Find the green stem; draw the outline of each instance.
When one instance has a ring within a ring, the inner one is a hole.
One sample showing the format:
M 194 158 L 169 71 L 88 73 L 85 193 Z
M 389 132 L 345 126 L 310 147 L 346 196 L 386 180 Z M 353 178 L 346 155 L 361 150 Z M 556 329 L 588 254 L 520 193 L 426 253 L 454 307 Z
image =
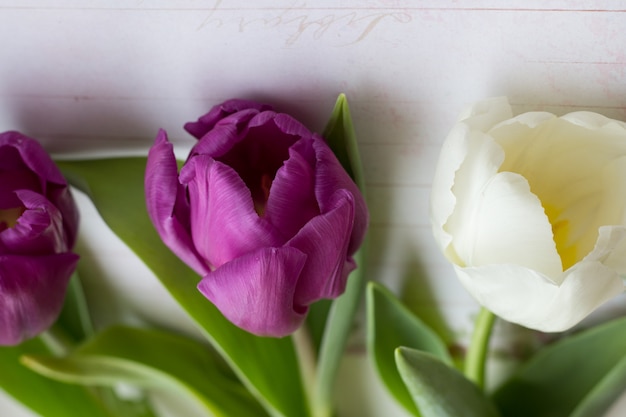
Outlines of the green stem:
M 58 324 L 54 324 L 47 330 L 39 335 L 39 338 L 54 356 L 62 356 L 66 354 L 75 347 L 73 342 Z
M 489 342 L 496 316 L 488 310 L 482 307 L 476 320 L 473 335 L 467 353 L 464 372 L 467 378 L 474 382 L 479 388 L 483 389 L 485 384 L 485 366 Z
M 292 339 L 300 367 L 302 378 L 303 387 L 307 400 L 310 406 L 313 396 L 313 385 L 316 378 L 316 363 L 315 354 L 312 341 L 307 329 L 303 327 L 292 334 Z M 317 417 L 314 408 L 310 407 L 309 408 L 312 412 L 310 417 Z

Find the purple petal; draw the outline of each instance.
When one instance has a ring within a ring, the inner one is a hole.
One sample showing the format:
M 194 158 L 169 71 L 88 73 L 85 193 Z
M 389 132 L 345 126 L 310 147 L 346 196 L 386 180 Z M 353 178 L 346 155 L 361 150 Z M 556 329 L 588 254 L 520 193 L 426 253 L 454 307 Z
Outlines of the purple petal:
M 65 237 L 62 215 L 58 209 L 44 197 L 30 190 L 23 190 L 15 192 L 22 204 L 27 210 L 19 217 L 14 227 L 8 228 L 0 232 L 0 245 L 2 252 L 19 255 L 42 255 L 65 252 L 69 250 Z
M 50 327 L 58 316 L 63 304 L 67 284 L 78 260 L 78 256 L 71 253 L 64 253 L 55 255 L 36 257 L 9 255 L 0 255 L 0 313 L 0 345 L 15 345 L 25 340 L 33 337 Z
M 72 249 L 74 246 L 77 238 L 79 223 L 79 211 L 69 187 L 54 187 L 53 190 L 49 190 L 48 199 L 58 208 L 62 215 L 63 221 L 63 226 L 66 238 L 66 242 L 68 249 Z
M 332 207 L 329 207 L 329 211 L 312 219 L 308 224 L 304 226 L 296 236 L 288 242 L 286 246 L 297 248 L 308 256 L 302 275 L 297 287 L 294 302 L 299 305 L 308 305 L 322 298 L 334 298 L 342 294 L 345 289 L 347 276 L 354 267 L 354 263 L 347 253 L 354 222 L 354 196 L 346 190 L 338 190 L 333 196 L 331 201 Z
M 320 213 L 315 194 L 315 174 L 313 170 L 315 163 L 315 157 L 309 141 L 301 140 L 289 149 L 289 158 L 277 172 L 271 186 L 264 217 L 286 236 L 294 236 L 307 222 Z
M 39 185 L 39 180 L 33 173 L 25 168 L 22 170 L 7 170 L 7 167 L 0 162 L 0 166 L 2 169 L 0 172 L 0 209 L 6 209 L 18 207 L 22 204 L 14 191 L 23 189 L 35 191 L 40 193 L 43 191 Z M 0 149 L 0 154 L 14 154 L 17 158 L 19 155 L 15 152 L 11 151 L 9 152 L 5 149 Z
M 68 247 L 72 248 L 75 242 L 78 230 L 79 216 L 77 207 L 72 197 L 65 179 L 50 157 L 39 143 L 35 140 L 16 132 L 7 132 L 0 135 L 0 148 L 4 148 L 0 153 L 0 165 L 4 171 L 0 176 L 0 205 L 11 204 L 7 199 L 15 198 L 13 193 L 8 194 L 4 193 L 9 189 L 14 190 L 25 189 L 35 191 L 43 195 L 55 206 L 60 210 L 63 218 L 63 226 L 65 231 Z
M 185 217 L 185 209 L 177 209 L 177 205 L 182 205 L 181 199 L 184 194 L 184 188 L 179 184 L 177 167 L 172 144 L 168 141 L 166 131 L 160 130 L 154 144 L 150 150 L 148 156 L 145 177 L 145 187 L 147 211 L 158 233 L 165 244 L 180 258 L 200 275 L 206 274 L 209 269 L 194 247 L 189 230 L 184 225 L 189 222 Z
M 243 110 L 219 121 L 212 129 L 204 134 L 190 152 L 190 158 L 196 155 L 206 154 L 214 158 L 219 158 L 231 150 L 234 146 L 245 138 L 247 130 L 247 123 L 259 112 L 255 109 Z
M 217 267 L 238 257 L 264 247 L 281 246 L 287 239 L 280 236 L 277 230 L 268 222 L 259 216 L 255 210 L 250 191 L 233 169 L 205 155 L 199 155 L 189 160 L 181 171 L 181 182 L 187 183 L 190 202 L 192 238 L 198 251 L 213 267 Z
M 215 127 L 216 124 L 221 120 L 232 114 L 245 110 L 251 109 L 257 112 L 269 110 L 272 110 L 272 107 L 268 105 L 239 99 L 232 99 L 214 107 L 206 114 L 199 118 L 197 122 L 189 122 L 184 125 L 185 130 L 198 139 L 202 138 L 205 134 Z
M 316 195 L 322 213 L 325 213 L 334 207 L 334 193 L 340 189 L 346 189 L 354 198 L 354 205 L 355 213 L 354 226 L 348 249 L 348 255 L 354 254 L 361 244 L 365 235 L 369 219 L 369 216 L 366 204 L 358 188 L 341 165 L 327 144 L 320 138 L 316 138 L 313 143 L 317 158 L 316 169 Z
M 257 335 L 279 337 L 288 335 L 300 326 L 306 316 L 307 307 L 294 305 L 294 292 L 307 256 L 295 248 L 284 247 L 282 248 L 264 248 L 225 264 L 202 279 L 197 287 L 222 313 L 229 320 L 239 327 Z
M 66 186 L 67 182 L 50 157 L 43 148 L 37 141 L 17 132 L 6 132 L 0 135 L 0 147 L 5 146 L 11 146 L 18 150 L 21 159 L 28 168 L 35 173 L 42 182 L 41 188 L 44 193 L 46 192 L 46 182 L 53 183 L 59 185 Z
M 247 154 L 249 159 L 257 166 L 262 164 L 275 167 L 274 171 L 282 165 L 283 161 L 287 159 L 288 155 L 288 149 L 298 141 L 303 138 L 308 138 L 312 136 L 311 132 L 294 119 L 285 114 L 279 114 L 272 111 L 268 111 L 257 114 L 253 117 L 248 124 L 248 130 L 245 134 L 246 138 L 245 142 L 242 146 Z M 252 159 L 256 156 L 256 160 Z
M 271 112 L 263 112 L 260 113 L 250 121 L 249 126 L 252 127 L 262 126 L 271 121 L 275 124 L 279 131 L 286 135 L 294 136 L 298 138 L 307 138 L 313 136 L 312 132 L 301 123 L 288 114 Z

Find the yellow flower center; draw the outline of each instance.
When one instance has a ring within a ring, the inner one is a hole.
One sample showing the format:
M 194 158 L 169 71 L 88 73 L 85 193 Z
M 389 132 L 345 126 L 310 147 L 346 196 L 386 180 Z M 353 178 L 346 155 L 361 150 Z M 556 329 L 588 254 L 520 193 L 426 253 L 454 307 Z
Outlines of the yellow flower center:
M 561 213 L 562 211 L 551 205 L 543 202 L 543 207 L 551 225 L 557 251 L 559 254 L 561 259 L 563 270 L 566 270 L 577 262 L 578 262 L 578 250 L 576 246 L 570 243 L 571 241 L 570 237 L 571 235 L 572 229 L 570 220 L 561 218 Z
M 0 209 L 0 230 L 7 228 L 11 228 L 15 226 L 19 218 L 25 210 L 23 207 L 14 207 L 16 208 Z

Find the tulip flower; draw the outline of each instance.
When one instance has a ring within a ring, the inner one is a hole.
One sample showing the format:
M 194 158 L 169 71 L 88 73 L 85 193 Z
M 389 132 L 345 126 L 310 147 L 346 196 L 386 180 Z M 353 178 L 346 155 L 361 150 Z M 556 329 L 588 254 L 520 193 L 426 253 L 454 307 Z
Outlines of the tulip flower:
M 202 277 L 197 288 L 234 324 L 256 335 L 280 337 L 293 332 L 305 319 L 310 304 L 323 298 L 335 298 L 344 291 L 348 274 L 356 267 L 352 256 L 361 244 L 367 224 L 368 214 L 363 198 L 324 140 L 287 114 L 277 113 L 269 106 L 241 100 L 231 100 L 215 107 L 196 122 L 186 124 L 185 129 L 198 139 L 179 174 L 171 143 L 162 129 L 148 155 L 145 183 L 147 207 L 152 221 L 165 244 Z
M 47 329 L 57 319 L 63 304 L 66 287 L 79 257 L 71 251 L 76 239 L 78 224 L 78 212 L 65 179 L 39 143 L 17 132 L 7 132 L 0 135 L 0 345 L 14 345 L 33 337 Z
M 514 117 L 506 98 L 497 98 L 478 103 L 464 113 L 447 138 L 443 146 L 434 178 L 431 200 L 431 219 L 436 240 L 447 259 L 452 263 L 460 281 L 479 303 L 504 319 L 530 328 L 548 332 L 563 331 L 575 325 L 607 300 L 623 292 L 626 269 L 626 124 L 592 112 L 576 112 L 560 117 L 544 112 L 531 112 Z

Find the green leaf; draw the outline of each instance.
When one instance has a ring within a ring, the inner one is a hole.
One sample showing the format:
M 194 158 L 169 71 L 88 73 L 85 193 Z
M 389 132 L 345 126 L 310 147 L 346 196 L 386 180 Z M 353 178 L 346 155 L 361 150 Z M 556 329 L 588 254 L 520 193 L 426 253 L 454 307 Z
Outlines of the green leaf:
M 400 347 L 395 352 L 395 356 L 398 370 L 410 392 L 415 403 L 423 417 L 497 417 L 498 413 L 495 407 L 479 388 L 466 378 L 461 373 L 432 354 L 412 349 Z
M 341 93 L 338 97 L 330 119 L 322 135 L 325 138 L 334 154 L 362 192 L 365 192 L 365 181 L 354 128 L 346 96 Z
M 224 365 L 214 360 L 209 348 L 187 338 L 170 333 L 152 330 L 116 326 L 106 329 L 64 358 L 36 355 L 28 355 L 23 358 L 23 362 L 32 369 L 46 376 L 62 381 L 76 384 L 114 386 L 123 382 L 146 388 L 158 388 L 180 393 L 196 400 L 210 412 L 218 416 L 257 416 L 266 415 L 260 405 L 231 373 L 224 371 Z
M 36 338 L 13 347 L 0 347 L 0 385 L 4 391 L 39 415 L 46 417 L 111 417 L 102 404 L 91 391 L 83 387 L 70 385 L 49 379 L 34 372 L 21 364 L 19 360 L 20 356 L 27 354 L 49 355 L 50 351 L 40 339 Z
M 570 417 L 594 417 L 603 415 L 615 400 L 623 393 L 626 386 L 626 356 L 604 377 L 578 405 Z
M 138 398 L 121 398 L 116 392 L 114 388 L 106 387 L 97 387 L 93 389 L 107 408 L 113 415 L 121 417 L 157 417 L 147 397 L 141 396 Z
M 353 323 L 354 316 L 358 307 L 364 287 L 364 272 L 365 254 L 367 250 L 367 241 L 365 241 L 355 255 L 354 259 L 359 267 L 350 274 L 346 289 L 343 295 L 332 302 L 319 353 L 317 369 L 317 377 L 314 390 L 313 405 L 316 410 L 316 416 L 326 416 L 331 415 L 333 406 L 333 397 L 335 380 Z
M 588 417 L 602 415 L 622 392 L 626 386 L 626 318 L 621 318 L 568 337 L 541 350 L 525 364 L 495 392 L 493 397 L 503 416 L 564 417 Z
M 290 338 L 277 339 L 256 337 L 240 329 L 225 319 L 215 307 L 195 289 L 200 277 L 180 261 L 162 242 L 149 219 L 145 206 L 143 184 L 146 158 L 119 158 L 84 161 L 64 161 L 57 164 L 71 183 L 89 195 L 107 224 L 150 268 L 169 292 L 196 322 L 217 351 L 225 358 L 247 387 L 259 400 L 273 416 L 308 416 L 296 354 Z
M 373 357 L 375 365 L 382 380 L 387 388 L 400 404 L 415 416 L 421 416 L 403 380 L 398 372 L 394 355 L 395 349 L 401 346 L 409 347 L 431 353 L 446 364 L 451 364 L 452 360 L 443 342 L 438 335 L 416 317 L 388 290 L 379 284 L 370 281 L 367 288 L 367 314 L 368 328 L 367 343 L 369 354 Z
M 315 416 L 327 416 L 332 414 L 334 385 L 340 363 L 353 323 L 354 316 L 363 293 L 367 246 L 366 238 L 361 247 L 354 256 L 358 268 L 350 274 L 345 293 L 333 301 L 329 308 L 327 303 L 318 303 L 311 308 L 309 324 L 314 340 L 319 348 L 317 374 L 313 397 L 313 405 L 316 409 Z M 346 97 L 342 93 L 338 98 L 330 119 L 323 135 L 336 156 L 364 194 L 364 184 L 361 164 L 356 137 Z

